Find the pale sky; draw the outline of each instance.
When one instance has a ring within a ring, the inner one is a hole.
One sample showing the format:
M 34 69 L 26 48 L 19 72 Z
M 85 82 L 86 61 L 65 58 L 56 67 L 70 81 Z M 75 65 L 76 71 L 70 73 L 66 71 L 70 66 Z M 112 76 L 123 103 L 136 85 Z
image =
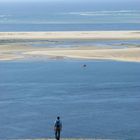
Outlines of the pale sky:
M 75 8 L 75 5 L 81 5 L 85 6 L 82 8 L 87 7 L 91 7 L 91 6 L 95 8 L 98 7 L 106 7 L 104 6 L 111 8 L 111 7 L 115 9 L 115 7 L 120 7 L 120 9 L 140 9 L 139 6 L 140 8 L 139 4 L 140 6 L 140 0 L 0 0 L 0 3 L 5 3 L 8 4 L 9 2 L 11 6 L 11 3 L 17 3 L 21 5 L 23 4 L 21 3 L 26 3 L 24 4 L 31 3 L 43 3 L 41 2 L 49 3 L 53 5 L 56 5 L 54 4 L 61 6 L 62 8 L 65 3 L 65 7 L 67 4 L 67 8 L 69 8 L 69 4 L 73 5 Z
M 73 4 L 73 7 L 79 6 L 83 7 L 83 11 L 85 6 L 86 7 L 85 10 L 91 10 L 93 8 L 102 9 L 102 7 L 107 7 L 104 9 L 112 9 L 114 10 L 117 6 L 117 10 L 119 6 L 121 10 L 122 9 L 131 9 L 135 10 L 136 9 L 140 9 L 140 0 L 0 0 L 0 5 L 1 7 L 3 2 L 4 3 L 8 6 L 10 6 L 16 3 L 18 3 L 20 8 L 24 2 L 25 4 L 32 3 L 30 4 L 35 3 L 48 3 L 52 5 L 50 6 L 54 5 L 58 7 L 55 8 L 61 7 L 59 8 L 71 9 Z
M 86 7 L 87 5 L 87 7 L 91 5 L 92 6 L 96 8 L 97 7 L 102 7 L 106 6 L 107 7 L 111 7 L 115 8 L 116 6 L 119 7 L 121 8 L 119 9 L 125 9 L 126 5 L 128 10 L 128 8 L 131 9 L 140 9 L 139 6 L 140 8 L 139 4 L 140 6 L 140 0 L 0 0 L 0 3 L 7 3 L 5 4 L 11 3 L 9 4 L 14 3 L 12 4 L 16 3 L 20 4 L 24 3 L 28 4 L 26 3 L 43 3 L 41 2 L 49 3 L 55 5 L 56 2 L 56 5 L 61 5 L 62 8 L 63 4 L 67 5 L 67 9 L 69 6 L 69 4 L 74 4 L 73 6 L 77 5 L 75 4 L 79 5 L 79 4 L 84 6 Z
M 135 2 L 139 2 L 140 0 L 0 0 L 0 2 L 26 2 L 24 1 L 29 2 L 42 2 L 40 1 L 47 2 L 66 2 L 64 3 L 69 2 L 73 2 L 71 1 L 77 2 L 75 1 L 82 2 L 116 2 L 114 3 L 121 2 L 130 2 L 134 3 Z

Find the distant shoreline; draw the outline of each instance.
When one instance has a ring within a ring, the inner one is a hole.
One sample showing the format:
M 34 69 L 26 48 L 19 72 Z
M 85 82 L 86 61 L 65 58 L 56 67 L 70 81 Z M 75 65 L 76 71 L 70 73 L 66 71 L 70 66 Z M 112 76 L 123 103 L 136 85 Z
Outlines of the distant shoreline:
M 0 40 L 7 42 L 4 44 L 0 43 L 0 59 L 1 61 L 5 60 L 14 60 L 23 59 L 23 60 L 29 57 L 35 58 L 36 59 L 44 57 L 51 59 L 59 59 L 72 58 L 76 59 L 105 60 L 125 61 L 134 62 L 140 62 L 140 48 L 135 46 L 133 46 L 126 48 L 99 48 L 95 46 L 91 47 L 84 46 L 71 48 L 62 48 L 61 46 L 56 48 L 39 47 L 35 47 L 28 45 L 23 44 L 24 41 L 33 40 L 46 40 L 53 39 L 57 40 L 62 39 L 78 39 L 85 40 L 83 39 L 100 40 L 131 40 L 139 40 L 140 38 L 140 31 L 63 31 L 59 32 L 0 32 Z M 25 40 L 21 43 L 19 43 L 20 40 Z M 11 41 L 15 40 L 13 44 L 12 45 Z
M 110 39 L 108 40 L 115 39 L 140 39 L 140 29 L 139 31 L 135 31 L 135 30 L 133 31 L 66 31 L 50 32 L 18 32 L 0 32 L 0 39 Z

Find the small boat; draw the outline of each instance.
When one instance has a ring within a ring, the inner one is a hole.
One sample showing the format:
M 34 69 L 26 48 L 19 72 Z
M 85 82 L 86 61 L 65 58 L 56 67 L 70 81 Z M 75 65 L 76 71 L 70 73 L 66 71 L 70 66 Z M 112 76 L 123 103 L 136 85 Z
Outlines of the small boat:
M 84 64 L 83 67 L 86 67 L 88 65 Z

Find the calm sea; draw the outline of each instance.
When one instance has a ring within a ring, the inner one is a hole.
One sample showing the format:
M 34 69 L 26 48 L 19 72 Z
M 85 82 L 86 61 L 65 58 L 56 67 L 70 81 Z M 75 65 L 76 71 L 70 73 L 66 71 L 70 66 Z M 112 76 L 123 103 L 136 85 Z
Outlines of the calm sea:
M 62 137 L 90 138 L 127 139 L 133 140 L 140 139 L 140 84 L 140 63 L 131 63 L 107 61 L 95 61 L 73 60 L 50 60 L 30 61 L 26 61 L 4 62 L 0 62 L 0 139 L 17 138 L 33 138 L 52 137 L 54 136 L 53 125 L 56 116 L 60 115 L 63 123 L 63 128 Z M 106 3 L 94 3 L 89 0 L 85 2 L 80 2 L 46 3 L 0 3 L 0 31 L 73 31 L 78 30 L 82 31 L 87 30 L 136 30 L 140 29 L 140 15 L 139 2 L 135 3 L 110 3 L 109 5 Z M 94 44 L 99 47 L 110 46 L 118 47 L 123 44 L 124 47 L 132 44 L 139 47 L 140 42 L 139 40 L 125 41 L 107 41 L 103 42 L 95 41 L 69 41 L 69 40 L 60 44 L 63 47 L 69 47 L 84 45 L 92 46 Z M 38 47 L 45 44 L 33 44 L 34 47 Z M 52 42 L 48 43 L 48 41 L 45 43 L 50 47 L 52 47 Z M 57 45 L 53 44 L 53 48 L 59 45 L 59 41 Z M 87 68 L 83 68 L 84 64 L 86 64 Z
M 90 138 L 131 139 L 135 140 L 140 138 L 140 108 L 140 64 L 138 63 L 134 63 L 94 61 L 79 61 L 73 60 L 57 61 L 53 61 L 23 62 L 1 62 L 0 65 L 0 131 L 0 138 L 31 138 L 52 137 L 54 136 L 53 127 L 54 121 L 57 115 L 61 116 L 63 123 L 63 129 L 62 136 L 65 137 Z M 87 68 L 83 68 L 83 64 L 87 64 Z
M 85 2 L 81 0 L 82 1 L 76 2 L 43 2 L 45 3 L 39 2 L 30 3 L 32 2 L 23 3 L 25 2 L 4 3 L 0 3 L 0 31 L 73 31 L 78 30 L 76 31 L 81 31 L 87 30 L 85 31 L 98 30 L 140 30 L 140 9 L 138 6 L 140 3 L 138 2 L 128 3 L 130 2 L 124 3 L 106 3 L 102 2 L 96 3 L 94 1 L 88 0 Z

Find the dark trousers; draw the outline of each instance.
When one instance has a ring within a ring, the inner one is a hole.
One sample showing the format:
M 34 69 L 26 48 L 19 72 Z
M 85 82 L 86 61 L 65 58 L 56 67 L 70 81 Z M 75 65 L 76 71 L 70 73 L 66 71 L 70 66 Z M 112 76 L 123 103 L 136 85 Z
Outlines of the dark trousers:
M 56 140 L 60 140 L 60 130 L 56 130 L 55 132 L 55 136 Z

